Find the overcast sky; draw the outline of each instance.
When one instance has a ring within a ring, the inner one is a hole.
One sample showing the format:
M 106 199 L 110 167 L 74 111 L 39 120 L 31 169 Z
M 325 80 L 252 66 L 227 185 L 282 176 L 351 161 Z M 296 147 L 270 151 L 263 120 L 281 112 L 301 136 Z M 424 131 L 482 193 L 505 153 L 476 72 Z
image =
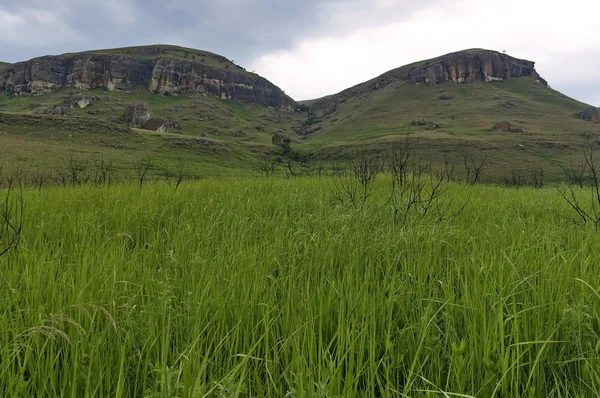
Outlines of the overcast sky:
M 160 43 L 181 45 L 216 52 L 267 78 L 298 100 L 313 98 L 334 93 L 408 63 L 463 49 L 476 47 L 507 51 L 510 55 L 535 61 L 537 70 L 556 89 L 581 101 L 600 106 L 600 0 L 571 0 L 567 3 L 547 0 L 315 0 L 0 0 L 0 61 L 14 62 L 42 55 L 106 48 Z

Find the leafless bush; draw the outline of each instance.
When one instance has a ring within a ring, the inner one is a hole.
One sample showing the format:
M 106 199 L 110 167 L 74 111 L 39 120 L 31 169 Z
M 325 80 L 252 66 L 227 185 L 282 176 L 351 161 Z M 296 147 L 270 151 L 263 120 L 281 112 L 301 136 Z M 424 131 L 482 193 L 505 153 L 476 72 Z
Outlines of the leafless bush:
M 446 151 L 444 151 L 444 166 L 443 171 L 442 173 L 444 178 L 448 181 L 455 181 L 456 178 L 455 173 L 455 169 L 456 163 L 453 161 L 451 161 Z
M 344 206 L 348 205 L 356 209 L 363 209 L 366 204 L 375 191 L 375 184 L 378 176 L 382 171 L 382 164 L 380 160 L 373 156 L 369 156 L 361 153 L 357 153 L 355 158 L 349 161 L 346 170 L 333 181 L 331 188 L 334 198 Z
M 455 217 L 465 208 L 467 201 L 456 211 L 452 213 L 453 201 L 447 194 L 450 175 L 446 164 L 442 170 L 435 172 L 429 167 L 423 166 L 414 158 L 413 147 L 405 145 L 396 149 L 390 156 L 390 168 L 392 175 L 391 191 L 388 201 L 392 208 L 395 222 L 406 223 L 411 217 L 422 220 L 427 218 L 431 218 L 438 222 Z
M 566 166 L 561 167 L 565 176 L 566 180 L 569 185 L 575 185 L 583 188 L 586 183 L 586 173 L 587 165 L 584 159 L 577 163 L 572 161 Z
M 175 179 L 175 189 L 177 189 L 185 179 L 185 175 L 182 158 L 180 158 L 177 165 Z
M 600 228 L 600 179 L 599 175 L 600 171 L 595 155 L 593 145 L 589 142 L 584 146 L 583 153 L 584 158 L 583 163 L 583 171 L 577 175 L 582 177 L 581 182 L 567 187 L 559 187 L 558 190 L 561 196 L 569 205 L 572 210 L 572 216 L 567 217 L 574 223 L 582 226 L 591 223 L 598 229 Z M 586 191 L 584 195 L 577 195 L 576 185 L 581 190 Z M 582 182 L 587 180 L 588 184 Z
M 25 185 L 27 172 L 25 170 L 22 166 L 17 166 L 11 170 L 7 170 L 4 187 L 9 191 L 17 187 L 21 188 Z
M 479 180 L 481 176 L 487 158 L 483 157 L 481 160 L 477 160 L 471 156 L 466 155 L 463 160 L 463 162 L 465 169 L 466 177 L 466 182 L 471 185 L 475 185 Z
M 266 177 L 270 177 L 274 176 L 276 171 L 277 165 L 274 161 L 265 157 L 260 157 L 253 163 L 253 167 L 256 172 L 260 175 Z
M 531 173 L 530 179 L 531 183 L 531 186 L 537 189 L 539 189 L 543 188 L 545 184 L 544 177 L 544 172 L 543 168 L 540 166 L 537 168 L 532 170 Z
M 13 189 L 8 189 L 4 195 L 4 199 L 0 205 L 0 256 L 6 254 L 10 249 L 15 247 L 18 245 L 23 225 L 23 205 L 22 194 L 15 197 Z
M 146 157 L 141 159 L 140 159 L 134 163 L 134 169 L 136 173 L 137 177 L 137 181 L 138 181 L 141 188 L 147 179 L 150 171 L 153 165 L 153 161 L 152 157 Z
M 67 162 L 66 168 L 71 186 L 76 186 L 83 182 L 83 175 L 89 164 L 88 160 L 77 158 L 71 153 Z
M 320 177 L 322 177 L 325 173 L 327 161 L 324 159 L 317 159 L 312 162 L 313 164 L 313 175 Z
M 44 184 L 48 182 L 48 176 L 44 171 L 40 170 L 32 174 L 31 179 L 34 185 L 38 190 L 42 189 Z
M 106 160 L 102 157 L 93 161 L 94 173 L 93 180 L 94 184 L 99 185 L 105 185 L 110 184 L 114 181 L 115 168 L 113 160 Z
M 523 172 L 519 170 L 515 169 L 511 169 L 510 173 L 504 175 L 504 185 L 507 187 L 517 188 L 522 187 L 526 185 L 526 178 Z

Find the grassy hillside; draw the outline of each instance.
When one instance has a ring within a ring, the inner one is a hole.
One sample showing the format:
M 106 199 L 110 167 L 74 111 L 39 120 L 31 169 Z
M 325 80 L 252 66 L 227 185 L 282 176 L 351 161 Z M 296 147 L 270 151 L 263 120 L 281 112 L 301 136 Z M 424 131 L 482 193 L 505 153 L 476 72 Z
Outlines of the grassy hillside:
M 25 225 L 20 246 L 1 259 L 3 295 L 0 301 L 0 389 L 2 396 L 155 397 L 396 397 L 400 396 L 523 397 L 592 397 L 600 395 L 598 344 L 600 337 L 600 283 L 596 265 L 600 260 L 600 241 L 593 227 L 579 228 L 564 221 L 568 209 L 554 189 L 527 190 L 451 185 L 444 197 L 456 209 L 470 198 L 462 214 L 442 223 L 413 216 L 399 223 L 387 203 L 387 182 L 379 179 L 377 191 L 361 212 L 338 205 L 331 192 L 334 179 L 251 180 L 232 179 L 184 184 L 176 190 L 160 184 L 25 191 Z
M 1 71 L 7 67 L 9 64 L 10 66 L 10 63 L 0 62 L 0 71 Z
M 509 166 L 524 169 L 541 166 L 556 175 L 561 165 L 578 156 L 585 136 L 595 140 L 600 136 L 600 125 L 584 121 L 576 117 L 576 113 L 590 106 L 567 97 L 528 78 L 515 78 L 499 83 L 476 82 L 471 84 L 416 85 L 398 80 L 379 90 L 368 89 L 369 83 L 358 86 L 341 95 L 328 97 L 325 102 L 328 108 L 316 108 L 316 119 L 310 128 L 317 131 L 310 134 L 300 147 L 306 152 L 319 151 L 323 154 L 334 153 L 350 153 L 359 148 L 369 148 L 377 153 L 383 151 L 388 144 L 404 136 L 418 137 L 423 155 L 434 161 L 443 158 L 444 151 L 452 159 L 460 160 L 466 155 L 488 158 L 492 177 L 498 178 Z M 504 132 L 490 131 L 493 124 L 502 120 L 509 121 L 516 132 Z M 411 126 L 411 120 L 421 119 L 441 125 L 438 129 L 428 130 L 426 126 Z M 442 94 L 450 95 L 450 100 L 439 99 Z
M 180 96 L 157 96 L 142 88 L 125 92 L 121 91 L 89 90 L 84 94 L 99 99 L 86 108 L 67 109 L 67 116 L 41 116 L 36 114 L 40 108 L 52 109 L 76 91 L 69 88 L 41 96 L 10 97 L 0 93 L 0 103 L 4 103 L 0 117 L 6 120 L 0 124 L 0 138 L 3 162 L 17 167 L 50 169 L 60 167 L 73 152 L 82 157 L 104 157 L 114 160 L 120 169 L 127 171 L 139 158 L 154 157 L 159 169 L 167 172 L 175 167 L 182 158 L 186 167 L 193 175 L 247 174 L 253 171 L 251 165 L 255 158 L 270 152 L 276 153 L 278 148 L 272 144 L 272 137 L 274 133 L 295 137 L 294 127 L 300 125 L 305 116 L 280 111 L 254 104 L 233 100 L 222 100 L 199 94 Z M 122 116 L 126 103 L 146 101 L 152 108 L 155 115 L 164 117 L 179 124 L 181 128 L 172 128 L 167 134 L 139 130 L 131 131 L 116 119 Z M 103 135 L 113 127 L 116 133 L 125 129 L 130 133 L 115 138 L 112 134 Z M 111 124 L 105 120 L 115 120 Z
M 257 158 L 265 156 L 285 164 L 285 152 L 272 143 L 274 134 L 290 137 L 294 158 L 315 159 L 348 158 L 363 149 L 384 158 L 388 148 L 407 137 L 414 142 L 425 162 L 439 166 L 447 161 L 461 165 L 465 157 L 486 161 L 484 179 L 495 182 L 514 172 L 543 169 L 549 179 L 562 179 L 561 169 L 581 159 L 581 146 L 588 140 L 595 142 L 600 136 L 600 125 L 581 120 L 575 115 L 589 106 L 526 78 L 515 78 L 495 83 L 417 85 L 402 81 L 392 71 L 377 78 L 336 94 L 302 104 L 313 113 L 288 113 L 236 100 L 221 100 L 206 95 L 158 96 L 143 88 L 127 91 L 92 90 L 84 93 L 98 99 L 85 109 L 67 109 L 67 116 L 42 118 L 38 124 L 29 122 L 43 108 L 52 109 L 77 91 L 67 88 L 37 97 L 13 97 L 0 93 L 1 111 L 12 115 L 11 122 L 0 126 L 0 140 L 4 145 L 0 151 L 3 161 L 14 168 L 57 168 L 75 153 L 81 156 L 113 158 L 121 170 L 130 171 L 136 161 L 148 157 L 158 158 L 157 169 L 167 173 L 183 161 L 193 175 L 248 175 Z M 132 132 L 137 141 L 121 147 L 100 145 L 87 137 L 86 132 L 102 131 L 105 122 L 118 123 L 126 104 L 135 101 L 149 102 L 155 114 L 179 126 L 166 133 Z M 224 57 L 208 52 L 173 46 L 157 45 L 93 51 L 88 53 L 124 55 L 148 60 L 162 57 L 206 63 L 217 68 L 237 67 Z M 497 121 L 509 121 L 513 130 L 504 132 L 490 131 Z M 51 139 L 44 129 L 65 128 L 64 132 Z M 66 119 L 73 119 L 86 127 L 73 129 Z M 411 125 L 412 120 L 424 120 L 426 125 Z M 416 63 L 405 68 L 422 65 L 430 60 Z M 23 116 L 23 124 L 14 118 Z M 439 128 L 429 129 L 431 122 Z

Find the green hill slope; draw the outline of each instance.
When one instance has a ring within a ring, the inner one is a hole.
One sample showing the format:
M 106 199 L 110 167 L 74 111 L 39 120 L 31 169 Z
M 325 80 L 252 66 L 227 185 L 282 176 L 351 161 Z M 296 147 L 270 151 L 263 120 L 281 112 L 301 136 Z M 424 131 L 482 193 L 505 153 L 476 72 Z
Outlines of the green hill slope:
M 488 178 L 500 179 L 509 169 L 522 170 L 541 167 L 556 177 L 562 166 L 579 157 L 585 138 L 595 140 L 600 136 L 600 124 L 588 122 L 578 117 L 577 113 L 591 106 L 570 98 L 528 77 L 512 78 L 497 82 L 474 81 L 468 84 L 443 83 L 439 84 L 416 84 L 390 76 L 393 72 L 335 95 L 304 103 L 314 113 L 309 126 L 305 126 L 306 138 L 300 146 L 301 150 L 327 156 L 333 154 L 342 155 L 366 148 L 381 154 L 390 143 L 408 136 L 418 140 L 421 154 L 432 163 L 440 162 L 446 157 L 460 164 L 466 155 L 488 160 Z M 494 131 L 493 126 L 500 121 L 509 121 L 512 131 Z M 425 121 L 424 126 L 412 121 Z
M 293 150 L 310 158 L 322 159 L 353 156 L 356 152 L 366 150 L 384 157 L 391 145 L 408 137 L 416 143 L 417 151 L 426 162 L 439 165 L 447 161 L 462 164 L 465 157 L 486 161 L 485 179 L 497 182 L 514 171 L 543 169 L 549 178 L 559 179 L 563 167 L 579 160 L 582 146 L 587 140 L 594 142 L 600 137 L 600 124 L 583 120 L 576 115 L 590 106 L 552 90 L 534 69 L 534 63 L 487 50 L 473 49 L 407 65 L 337 94 L 302 103 L 293 111 L 293 101 L 274 85 L 217 54 L 174 46 L 162 45 L 100 50 L 49 58 L 59 66 L 88 61 L 93 76 L 81 75 L 82 86 L 95 88 L 80 91 L 78 84 L 53 84 L 51 91 L 37 81 L 29 82 L 28 95 L 17 95 L 19 87 L 9 73 L 14 66 L 4 72 L 4 92 L 0 73 L 0 119 L 0 154 L 4 163 L 14 167 L 49 170 L 61 167 L 74 154 L 81 157 L 112 159 L 124 173 L 134 174 L 135 162 L 148 158 L 154 159 L 158 173 L 170 173 L 182 163 L 193 175 L 250 174 L 258 158 L 266 156 L 285 163 L 288 152 L 274 144 L 274 136 L 289 137 Z M 139 101 L 149 104 L 155 116 L 166 118 L 171 126 L 167 133 L 129 129 L 122 118 L 126 104 Z M 65 108 L 65 103 L 78 94 L 93 98 L 86 108 Z M 510 122 L 510 131 L 496 131 L 492 126 L 501 121 Z M 132 64 L 142 72 L 132 75 L 121 68 Z M 235 98 L 250 85 L 258 92 Z M 111 128 L 128 132 L 116 137 L 107 133 Z M 211 79 L 203 78 L 197 69 L 211 73 Z M 139 80 L 136 86 L 126 80 L 127 75 Z M 113 68 L 108 80 L 103 65 Z M 271 93 L 277 106 L 268 106 Z M 102 86 L 103 79 L 111 82 L 111 88 Z M 192 91 L 180 91 L 181 85 Z
M 0 63 L 0 71 L 4 70 L 8 65 L 10 65 L 9 63 L 1 62 Z
M 42 84 L 33 80 L 27 84 L 36 86 L 40 95 L 15 95 L 16 86 L 8 70 L 4 78 L 7 89 L 0 92 L 0 119 L 4 120 L 0 125 L 0 153 L 3 163 L 16 167 L 50 170 L 58 168 L 75 153 L 79 158 L 106 157 L 115 161 L 118 167 L 131 174 L 136 160 L 151 157 L 155 160 L 158 173 L 168 173 L 182 161 L 194 176 L 226 174 L 249 174 L 255 159 L 267 155 L 280 156 L 280 149 L 272 143 L 274 135 L 295 137 L 295 128 L 305 120 L 304 114 L 262 104 L 269 102 L 268 95 L 273 95 L 274 101 L 294 102 L 271 83 L 218 55 L 203 51 L 171 46 L 150 46 L 96 51 L 43 58 L 39 62 L 53 66 L 52 62 L 69 65 L 74 62 L 88 62 L 89 73 L 81 77 L 87 85 L 94 84 L 104 76 L 90 77 L 91 73 L 98 73 L 98 62 L 124 62 L 137 68 L 147 67 L 149 71 L 158 63 L 172 67 L 170 71 L 159 76 L 159 84 L 166 90 L 180 85 L 179 80 L 190 85 L 190 92 L 175 92 L 171 95 L 158 95 L 148 90 L 148 83 L 154 75 L 145 77 L 147 83 L 123 88 L 111 89 L 100 87 L 87 90 L 78 90 L 79 81 L 71 82 L 58 87 L 55 80 L 51 82 L 57 89 L 41 91 Z M 168 132 L 147 131 L 129 128 L 123 119 L 125 106 L 133 102 L 146 102 L 151 108 L 154 116 L 167 119 L 170 126 Z M 90 104 L 83 109 L 68 103 L 81 94 L 90 100 Z M 107 133 L 112 129 L 129 132 L 116 138 Z M 213 76 L 202 81 L 201 71 L 206 71 Z M 111 66 L 117 73 L 128 74 Z M 110 58 L 89 57 L 109 55 Z M 22 69 L 28 68 L 28 64 L 21 64 Z M 165 80 L 169 72 L 171 81 Z

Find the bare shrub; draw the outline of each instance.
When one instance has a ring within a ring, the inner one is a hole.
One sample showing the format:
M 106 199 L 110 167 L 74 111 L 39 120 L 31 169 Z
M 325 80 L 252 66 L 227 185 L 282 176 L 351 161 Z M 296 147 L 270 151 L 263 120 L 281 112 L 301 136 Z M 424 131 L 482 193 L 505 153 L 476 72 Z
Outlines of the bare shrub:
M 356 209 L 363 209 L 366 204 L 373 194 L 375 190 L 375 183 L 379 174 L 382 172 L 382 164 L 380 160 L 375 157 L 360 153 L 357 153 L 354 159 L 350 160 L 345 171 L 335 178 L 331 186 L 331 190 L 335 199 L 343 206 L 350 206 Z
M 145 183 L 149 175 L 150 170 L 152 169 L 153 163 L 153 157 L 146 157 L 141 159 L 140 159 L 134 163 L 134 168 L 140 187 Z
M 4 199 L 0 205 L 0 256 L 6 254 L 10 249 L 15 247 L 18 245 L 23 225 L 23 204 L 22 195 L 15 196 L 13 190 L 9 188 L 4 195 Z
M 594 146 L 588 141 L 583 150 L 583 171 L 577 175 L 583 177 L 576 185 L 570 184 L 567 188 L 559 186 L 558 191 L 563 199 L 567 202 L 572 211 L 572 215 L 567 217 L 574 223 L 581 226 L 592 223 L 596 229 L 600 228 L 600 180 L 599 175 L 600 171 L 599 166 L 595 157 Z M 579 191 L 584 191 L 585 195 L 579 195 L 575 187 L 579 187 Z M 584 180 L 588 184 L 583 184 Z
M 276 170 L 277 166 L 276 162 L 268 158 L 264 157 L 260 157 L 253 163 L 253 167 L 256 172 L 260 175 L 264 177 L 271 177 L 275 175 Z
M 484 166 L 486 162 L 487 158 L 485 157 L 479 160 L 476 159 L 471 156 L 466 155 L 463 160 L 463 162 L 465 169 L 465 176 L 466 182 L 471 185 L 475 185 L 480 179 Z

